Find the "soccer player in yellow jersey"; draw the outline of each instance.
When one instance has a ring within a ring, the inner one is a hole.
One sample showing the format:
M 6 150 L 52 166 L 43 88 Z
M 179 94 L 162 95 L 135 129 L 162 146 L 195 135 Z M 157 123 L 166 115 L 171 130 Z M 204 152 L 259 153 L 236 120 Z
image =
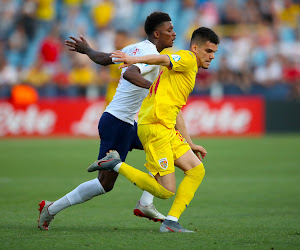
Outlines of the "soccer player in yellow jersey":
M 177 192 L 175 199 L 166 219 L 162 224 L 160 230 L 162 232 L 192 232 L 180 226 L 178 220 L 180 216 L 191 201 L 205 174 L 205 170 L 200 155 L 204 158 L 208 152 L 201 146 L 193 144 L 191 139 L 186 130 L 182 115 L 181 108 L 186 104 L 188 96 L 193 90 L 195 83 L 195 78 L 199 67 L 207 69 L 217 50 L 219 42 L 219 37 L 209 28 L 201 27 L 193 32 L 190 45 L 190 50 L 181 50 L 174 54 L 160 55 L 150 55 L 139 57 L 132 57 L 118 50 L 112 54 L 114 61 L 120 61 L 124 62 L 123 67 L 136 63 L 140 63 L 155 64 L 165 66 L 151 86 L 148 95 L 143 101 L 139 115 L 138 124 L 138 135 L 143 145 L 146 155 L 147 162 L 144 166 L 155 176 L 155 180 L 147 174 L 128 165 L 120 160 L 117 151 L 112 151 L 105 157 L 100 160 L 95 162 L 89 167 L 88 171 L 103 170 L 113 170 L 123 175 L 140 188 L 149 192 L 159 198 L 166 199 L 172 197 L 175 193 L 176 188 L 175 181 L 175 165 L 185 172 L 185 176 L 179 186 Z

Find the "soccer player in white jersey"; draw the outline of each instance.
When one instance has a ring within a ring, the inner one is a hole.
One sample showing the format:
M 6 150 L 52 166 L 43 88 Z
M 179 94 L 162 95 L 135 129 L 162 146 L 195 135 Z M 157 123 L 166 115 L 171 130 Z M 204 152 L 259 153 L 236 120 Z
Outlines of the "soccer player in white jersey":
M 122 70 L 122 73 L 116 93 L 112 100 L 100 118 L 98 127 L 99 135 L 101 139 L 98 157 L 98 160 L 104 157 L 109 150 L 117 150 L 124 162 L 128 153 L 133 149 L 143 149 L 142 145 L 137 135 L 137 125 L 134 118 L 141 106 L 142 102 L 148 93 L 148 89 L 159 73 L 159 66 L 155 65 L 136 64 Z M 70 206 L 82 203 L 91 199 L 96 196 L 104 194 L 112 190 L 119 173 L 107 171 L 99 171 L 97 178 L 83 183 L 61 198 L 53 202 L 42 200 L 39 205 L 40 216 L 38 226 L 42 230 L 48 230 L 49 224 L 57 213 Z M 176 36 L 171 20 L 168 14 L 160 12 L 155 12 L 147 17 L 144 28 L 148 38 L 144 41 L 126 47 L 122 50 L 129 55 L 138 56 L 153 54 L 158 54 L 165 48 L 172 47 Z M 90 59 L 99 64 L 104 65 L 108 65 L 113 63 L 110 53 L 98 52 L 92 49 L 81 35 L 79 39 L 69 37 L 74 41 L 69 40 L 64 42 L 73 51 L 88 55 Z M 166 217 L 158 212 L 153 204 L 153 195 L 145 191 L 134 210 L 135 215 L 148 218 L 154 221 L 163 221 Z

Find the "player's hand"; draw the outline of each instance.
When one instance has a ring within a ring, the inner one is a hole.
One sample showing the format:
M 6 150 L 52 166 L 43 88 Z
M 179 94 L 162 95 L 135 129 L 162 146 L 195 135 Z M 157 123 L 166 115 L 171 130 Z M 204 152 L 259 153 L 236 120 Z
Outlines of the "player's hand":
M 119 69 L 127 67 L 137 62 L 134 61 L 134 57 L 130 56 L 123 52 L 118 50 L 118 51 L 113 52 L 110 57 L 111 57 L 113 62 L 123 62 L 125 63 L 121 65 L 120 64 Z
M 195 145 L 195 144 L 191 146 L 191 148 L 195 154 L 199 159 L 200 160 L 201 160 L 201 156 L 203 160 L 207 154 L 207 152 L 202 146 L 198 145 Z
M 80 40 L 75 38 L 75 37 L 70 36 L 69 38 L 73 40 L 74 41 L 69 40 L 65 40 L 65 45 L 68 46 L 70 51 L 75 51 L 84 54 L 86 54 L 89 49 L 91 49 L 91 48 L 88 43 L 81 34 L 80 36 Z

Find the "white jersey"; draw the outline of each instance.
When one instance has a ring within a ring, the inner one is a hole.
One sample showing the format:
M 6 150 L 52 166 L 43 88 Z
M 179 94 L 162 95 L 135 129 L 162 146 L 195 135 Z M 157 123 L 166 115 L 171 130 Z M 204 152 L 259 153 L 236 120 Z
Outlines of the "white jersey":
M 121 120 L 130 124 L 134 125 L 134 118 L 136 114 L 139 110 L 144 99 L 148 95 L 149 89 L 139 87 L 131 83 L 123 78 L 123 75 L 127 68 L 123 68 L 120 80 L 115 94 L 112 101 L 110 102 L 105 111 L 111 114 Z M 122 51 L 131 56 L 141 56 L 153 54 L 159 54 L 155 45 L 148 40 L 146 40 L 141 42 L 127 46 Z M 134 65 L 138 67 L 143 77 L 147 80 L 151 82 L 155 80 L 159 73 L 160 66 L 156 65 L 151 65 L 139 63 Z

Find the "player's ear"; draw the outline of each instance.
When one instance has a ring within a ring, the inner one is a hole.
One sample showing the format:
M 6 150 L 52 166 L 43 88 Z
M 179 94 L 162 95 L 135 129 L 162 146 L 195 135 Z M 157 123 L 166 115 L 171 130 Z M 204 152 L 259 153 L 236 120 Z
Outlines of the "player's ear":
M 198 45 L 194 43 L 192 43 L 190 47 L 191 51 L 195 53 L 196 53 L 196 52 Z
M 158 39 L 160 35 L 160 32 L 158 31 L 154 31 L 153 34 L 156 39 Z

